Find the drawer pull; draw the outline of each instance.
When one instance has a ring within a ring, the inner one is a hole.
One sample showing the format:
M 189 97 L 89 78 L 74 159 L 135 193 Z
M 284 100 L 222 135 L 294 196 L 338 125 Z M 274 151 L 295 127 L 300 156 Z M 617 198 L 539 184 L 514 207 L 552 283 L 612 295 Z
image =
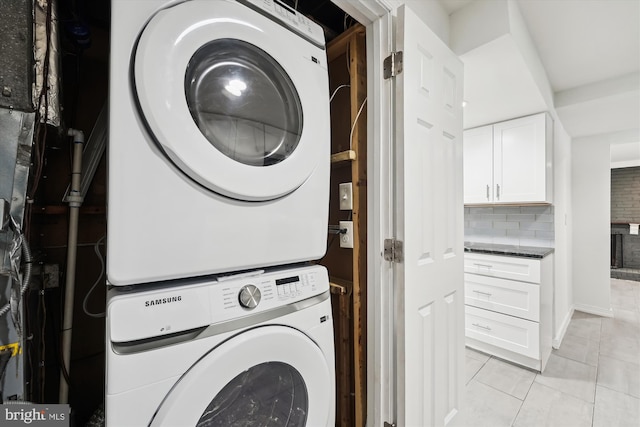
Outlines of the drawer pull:
M 480 324 L 476 323 L 473 323 L 472 325 L 477 327 L 480 328 L 490 331 L 493 330 L 488 326 L 484 326 Z
M 478 263 L 474 263 L 475 266 L 488 268 L 491 269 L 492 267 L 492 265 Z
M 478 294 L 484 295 L 488 297 L 491 297 L 492 295 L 493 294 L 477 290 L 474 290 L 472 291 Z

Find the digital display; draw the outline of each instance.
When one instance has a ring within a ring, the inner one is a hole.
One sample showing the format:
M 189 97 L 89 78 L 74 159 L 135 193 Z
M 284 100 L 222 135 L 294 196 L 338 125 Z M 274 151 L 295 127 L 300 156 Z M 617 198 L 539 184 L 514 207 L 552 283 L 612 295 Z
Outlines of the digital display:
M 285 278 L 276 280 L 276 285 L 282 285 L 292 283 L 299 282 L 300 280 L 299 276 L 293 276 L 291 277 Z

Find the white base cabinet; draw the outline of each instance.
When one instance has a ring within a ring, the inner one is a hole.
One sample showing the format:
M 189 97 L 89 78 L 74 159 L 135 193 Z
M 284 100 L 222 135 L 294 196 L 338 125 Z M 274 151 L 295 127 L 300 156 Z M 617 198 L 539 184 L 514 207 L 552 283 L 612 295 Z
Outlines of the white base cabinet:
M 465 258 L 465 326 L 467 346 L 542 372 L 551 353 L 552 337 L 553 261 L 553 253 L 541 259 L 466 253 Z

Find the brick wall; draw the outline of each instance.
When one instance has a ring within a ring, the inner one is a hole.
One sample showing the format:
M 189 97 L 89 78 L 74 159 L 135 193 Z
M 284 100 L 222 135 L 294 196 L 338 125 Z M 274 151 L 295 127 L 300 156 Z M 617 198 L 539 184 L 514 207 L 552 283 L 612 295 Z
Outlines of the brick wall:
M 484 243 L 506 244 L 510 245 L 554 247 L 554 206 L 495 206 L 493 207 L 465 207 L 465 241 Z
M 611 169 L 611 222 L 631 222 L 640 223 L 640 167 L 630 167 L 628 168 Z

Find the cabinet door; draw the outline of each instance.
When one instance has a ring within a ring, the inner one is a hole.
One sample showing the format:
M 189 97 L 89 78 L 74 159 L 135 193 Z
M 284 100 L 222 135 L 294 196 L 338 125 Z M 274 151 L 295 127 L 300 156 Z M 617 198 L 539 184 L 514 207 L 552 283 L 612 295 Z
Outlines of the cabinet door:
M 493 126 L 494 156 L 494 202 L 546 202 L 546 164 L 545 113 L 499 123 Z
M 463 135 L 464 183 L 464 203 L 485 203 L 493 201 L 493 126 L 490 125 L 465 131 Z

